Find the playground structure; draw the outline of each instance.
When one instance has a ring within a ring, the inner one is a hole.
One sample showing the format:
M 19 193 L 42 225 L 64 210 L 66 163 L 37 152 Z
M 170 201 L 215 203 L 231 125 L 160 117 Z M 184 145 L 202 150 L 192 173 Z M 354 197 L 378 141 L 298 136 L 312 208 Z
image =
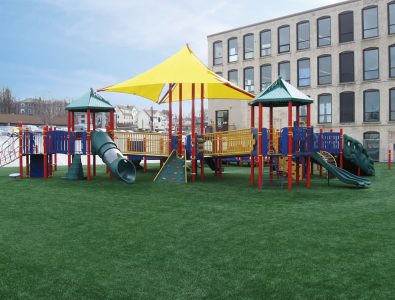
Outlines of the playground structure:
M 187 182 L 187 160 L 191 165 L 191 182 L 196 181 L 198 166 L 200 163 L 200 178 L 204 181 L 205 163 L 219 176 L 223 174 L 222 161 L 236 157 L 240 159 L 248 158 L 250 163 L 250 184 L 255 185 L 255 166 L 257 160 L 258 174 L 257 185 L 259 189 L 263 188 L 263 179 L 265 164 L 269 170 L 269 185 L 277 178 L 287 178 L 287 188 L 291 189 L 294 180 L 297 185 L 304 179 L 309 188 L 313 162 L 324 168 L 331 174 L 346 183 L 361 187 L 371 184 L 368 180 L 352 174 L 343 169 L 343 161 L 347 160 L 359 170 L 363 170 L 368 175 L 374 175 L 373 163 L 360 143 L 347 137 L 343 137 L 343 132 L 314 132 L 310 122 L 310 109 L 311 99 L 280 78 L 250 102 L 251 110 L 251 126 L 247 129 L 209 133 L 204 133 L 204 99 L 233 99 L 252 100 L 253 95 L 233 85 L 209 70 L 195 57 L 187 46 L 177 54 L 156 67 L 136 77 L 116 85 L 100 89 L 104 91 L 122 92 L 140 95 L 159 103 L 167 103 L 169 107 L 169 126 L 168 133 L 133 132 L 123 132 L 114 130 L 114 108 L 93 90 L 68 105 L 68 132 L 60 131 L 45 127 L 42 133 L 32 133 L 19 127 L 19 135 L 6 145 L 7 153 L 13 153 L 8 160 L 0 156 L 0 162 L 19 158 L 20 166 L 20 177 L 23 177 L 23 157 L 25 157 L 26 175 L 48 178 L 56 168 L 56 154 L 67 154 L 69 170 L 73 155 L 87 155 L 87 181 L 96 175 L 96 155 L 102 158 L 106 165 L 109 173 L 128 183 L 134 182 L 136 177 L 135 167 L 130 161 L 144 160 L 144 171 L 149 159 L 161 160 L 161 168 L 153 181 L 158 182 L 172 181 Z M 192 100 L 192 131 L 183 142 L 182 133 L 182 117 L 179 117 L 178 132 L 173 132 L 172 119 L 172 101 L 179 101 L 179 116 L 182 116 L 182 102 L 188 99 Z M 288 106 L 288 128 L 273 128 L 273 107 Z M 87 116 L 87 132 L 76 132 L 74 126 L 74 112 L 85 112 Z M 104 133 L 96 128 L 95 115 L 98 111 L 109 113 L 109 123 Z M 195 99 L 200 99 L 201 112 L 200 133 L 196 132 L 195 123 Z M 299 110 L 301 105 L 307 105 L 307 122 L 305 127 L 300 121 Z M 263 128 L 263 107 L 268 107 L 270 111 L 269 128 Z M 255 106 L 258 107 L 259 121 L 258 127 L 254 124 Z M 296 112 L 295 121 L 292 116 L 293 106 Z M 164 96 L 160 93 L 164 88 L 168 88 Z M 189 70 L 187 75 L 179 70 Z

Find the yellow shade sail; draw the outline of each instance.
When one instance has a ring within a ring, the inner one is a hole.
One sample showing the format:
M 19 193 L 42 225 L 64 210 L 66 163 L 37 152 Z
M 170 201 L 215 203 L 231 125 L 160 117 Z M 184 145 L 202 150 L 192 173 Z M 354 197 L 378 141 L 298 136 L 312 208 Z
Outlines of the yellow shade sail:
M 105 91 L 127 93 L 137 95 L 151 100 L 158 103 L 167 101 L 166 96 L 163 97 L 164 88 L 167 88 L 169 84 L 175 84 L 173 99 L 175 101 L 179 100 L 179 84 L 182 83 L 182 99 L 185 100 L 191 99 L 192 95 L 192 83 L 195 83 L 195 90 L 196 88 L 195 98 L 200 98 L 200 85 L 204 83 L 205 87 L 204 98 L 209 99 L 226 99 L 249 100 L 253 99 L 254 95 L 249 93 L 227 81 L 210 70 L 197 58 L 187 45 L 178 52 L 158 65 L 143 73 L 135 77 L 120 83 L 97 90 L 100 91 Z

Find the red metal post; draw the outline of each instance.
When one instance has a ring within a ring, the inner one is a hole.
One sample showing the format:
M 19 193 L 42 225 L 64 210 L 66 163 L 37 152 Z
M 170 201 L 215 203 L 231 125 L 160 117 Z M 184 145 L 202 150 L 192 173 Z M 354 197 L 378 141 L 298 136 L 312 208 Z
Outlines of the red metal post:
M 91 179 L 91 156 L 91 143 L 90 139 L 91 129 L 91 113 L 89 108 L 87 111 L 87 145 L 86 149 L 87 155 L 87 180 L 90 181 Z
M 95 131 L 96 129 L 96 113 L 94 112 L 92 112 L 92 130 Z M 93 155 L 93 176 L 96 176 L 96 155 Z
M 342 170 L 343 166 L 343 130 L 344 129 L 340 128 L 340 132 L 339 145 L 339 151 L 340 149 L 339 158 L 339 166 Z
M 115 130 L 114 112 L 115 111 L 110 111 L 110 136 L 113 141 L 115 137 L 114 129 Z M 112 173 L 110 171 L 108 167 L 109 179 L 111 180 L 113 177 Z
M 259 104 L 259 112 L 258 131 L 258 188 L 262 190 L 263 184 L 263 163 L 262 144 L 262 136 L 263 116 L 263 106 L 261 102 Z
M 47 148 L 49 155 L 48 153 L 49 165 L 49 176 L 52 176 L 53 174 L 52 156 L 52 127 L 50 127 L 49 126 L 47 135 L 48 134 L 47 138 L 48 142 L 48 150 Z
M 55 153 L 54 156 L 54 170 L 57 171 L 57 153 Z M 56 131 L 56 127 L 54 127 L 55 132 Z
M 290 100 L 288 103 L 288 189 L 292 189 L 292 150 L 293 152 L 292 145 L 293 134 L 292 131 L 293 127 L 292 126 L 292 103 Z
M 322 150 L 324 141 L 323 130 L 323 128 L 320 128 L 320 151 Z M 321 178 L 323 176 L 323 172 L 322 167 L 323 166 L 319 165 L 319 174 Z
M 274 131 L 273 124 L 273 108 L 274 107 L 270 106 L 269 119 L 269 161 L 269 179 L 271 184 L 273 181 L 273 157 L 272 155 L 274 151 L 273 142 L 273 129 Z
M 311 131 L 308 131 L 307 135 L 308 141 L 307 145 L 308 149 L 307 150 L 309 154 L 311 150 L 313 145 L 311 145 L 310 140 L 311 142 L 311 137 L 308 135 L 312 134 L 311 125 L 311 108 L 310 104 L 307 104 L 307 126 L 308 130 L 311 130 Z M 310 154 L 307 155 L 306 166 L 306 187 L 309 188 L 310 188 L 311 184 L 311 173 L 310 175 L 311 169 L 311 156 Z
M 48 177 L 48 164 L 47 147 L 47 138 L 48 126 L 46 125 L 43 130 L 43 158 L 44 156 L 43 163 L 44 170 L 43 173 L 44 179 L 47 179 Z
M 360 176 L 361 176 L 360 173 L 360 167 L 358 167 L 357 171 L 357 175 Z
M 182 156 L 182 83 L 179 83 L 179 115 L 178 134 L 178 155 L 181 156 Z
M 191 140 L 192 148 L 191 160 L 192 168 L 192 182 L 196 181 L 195 180 L 196 175 L 195 148 L 196 150 L 195 143 L 196 139 L 195 134 L 195 85 L 196 84 L 192 83 L 192 113 L 191 111 L 192 117 L 191 124 L 192 138 L 191 136 L 192 142 Z
M 296 184 L 299 184 L 299 175 L 300 167 L 299 160 L 299 156 L 297 156 L 296 159 Z M 298 128 L 300 125 L 300 116 L 299 105 L 297 105 L 296 107 L 295 105 L 296 117 L 296 124 Z M 299 143 L 297 143 L 296 147 L 295 152 L 300 152 Z
M 26 128 L 25 131 L 25 154 L 26 172 L 26 177 L 29 177 L 30 175 L 29 164 L 29 160 L 30 152 L 29 154 L 30 145 L 29 132 L 29 128 Z
M 201 115 L 200 134 L 203 136 L 205 132 L 204 131 L 204 85 L 202 82 L 201 87 Z M 200 162 L 201 166 L 201 180 L 204 180 L 205 177 L 204 172 L 204 158 L 203 156 Z
M 18 131 L 19 147 L 19 165 L 20 179 L 23 179 L 23 140 L 22 142 L 23 137 L 23 133 L 22 122 L 19 122 L 18 125 L 19 133 Z
M 68 146 L 67 154 L 68 162 L 68 168 L 70 168 L 71 162 L 71 113 L 72 112 L 68 111 L 68 118 L 67 127 L 68 133 L 67 137 L 68 141 L 67 140 Z
M 172 150 L 172 113 L 172 90 L 173 84 L 170 83 L 169 86 L 169 92 L 168 90 L 169 96 L 169 106 L 168 123 L 169 127 L 168 129 L 169 141 L 168 148 L 169 154 L 168 152 L 169 156 Z
M 252 187 L 255 183 L 255 169 L 254 171 L 255 165 L 254 157 L 251 152 L 250 161 L 250 184 Z M 251 130 L 253 129 L 255 125 L 254 126 L 255 112 L 255 106 L 251 105 L 251 121 L 250 119 Z

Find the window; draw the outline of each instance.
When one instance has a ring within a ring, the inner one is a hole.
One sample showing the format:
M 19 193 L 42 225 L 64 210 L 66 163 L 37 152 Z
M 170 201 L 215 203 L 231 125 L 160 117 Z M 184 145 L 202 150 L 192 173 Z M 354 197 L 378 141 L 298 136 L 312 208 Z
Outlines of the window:
M 331 21 L 330 17 L 324 17 L 317 20 L 317 33 L 318 31 L 317 39 L 317 43 L 318 47 L 323 46 L 330 45 L 331 43 Z
M 349 42 L 354 40 L 354 29 L 353 12 L 351 11 L 347 11 L 349 12 L 344 12 L 340 14 L 339 15 L 339 43 Z
M 310 25 L 309 21 L 304 21 L 297 24 L 297 48 L 298 50 L 307 49 L 310 47 Z
M 254 38 L 253 34 L 248 34 L 243 37 L 244 48 L 244 59 L 250 59 L 254 57 Z
M 390 46 L 389 47 L 389 75 L 391 78 L 395 77 L 395 44 Z
M 380 106 L 379 91 L 377 90 L 369 90 L 364 92 L 364 122 L 377 122 L 380 120 L 379 116 L 380 112 L 379 108 Z
M 388 33 L 391 34 L 395 33 L 395 1 L 391 1 L 393 2 L 388 3 Z
M 278 73 L 283 79 L 289 83 L 290 83 L 290 62 L 288 61 L 283 61 L 278 64 Z
M 213 63 L 214 65 L 218 65 L 222 64 L 223 51 L 222 46 L 222 41 L 216 41 L 218 42 L 214 42 L 213 47 Z
M 343 92 L 341 93 L 340 94 L 340 123 L 353 122 L 355 121 L 355 96 L 354 92 Z
M 269 30 L 265 30 L 260 33 L 260 42 L 261 56 L 267 56 L 271 55 L 271 31 Z
M 363 54 L 364 80 L 378 79 L 379 77 L 379 52 L 378 48 L 368 48 L 370 49 L 364 49 Z
M 217 132 L 222 131 L 228 131 L 228 125 L 229 111 L 227 110 L 217 110 L 219 111 L 215 111 L 216 119 L 216 130 Z
M 374 37 L 378 36 L 378 11 L 377 6 L 373 6 L 373 7 L 364 8 L 362 12 L 363 22 L 363 39 L 367 38 Z
M 238 71 L 236 70 L 232 70 L 228 71 L 228 81 L 234 84 L 234 85 L 238 85 Z
M 310 84 L 310 59 L 306 58 L 298 60 L 298 86 L 300 87 L 305 86 L 309 86 Z
M 340 53 L 339 65 L 340 69 L 340 82 L 353 82 L 354 80 L 354 52 L 351 51 L 347 52 Z
M 216 74 L 222 77 L 223 73 L 221 72 L 215 72 Z
M 372 131 L 370 132 L 365 132 L 363 138 L 364 138 L 363 143 L 363 145 L 370 157 L 375 161 L 379 161 L 380 139 L 380 134 L 381 133 Z
M 271 83 L 272 72 L 272 68 L 270 64 L 266 64 L 268 65 L 262 65 L 260 69 L 261 86 L 261 90 L 263 90 L 267 88 Z
M 322 94 L 318 96 L 318 123 L 322 124 L 325 123 L 331 123 L 332 121 L 332 98 L 330 94 Z
M 330 84 L 332 83 L 331 68 L 331 56 L 329 55 L 318 56 L 318 62 L 317 66 L 318 70 L 318 85 Z
M 389 108 L 390 106 L 389 112 L 390 110 L 389 116 L 389 120 L 391 121 L 395 121 L 395 88 L 391 88 L 393 89 L 390 89 L 390 93 Z
M 254 92 L 254 69 L 251 67 L 249 67 L 244 69 L 244 89 L 249 92 Z
M 290 27 L 287 25 L 278 28 L 278 52 L 280 53 L 289 52 L 290 50 Z
M 237 38 L 232 38 L 228 40 L 228 62 L 234 62 L 238 60 L 238 51 L 237 42 Z
M 305 105 L 301 106 L 299 106 L 299 121 L 301 122 L 305 122 L 306 124 L 307 120 L 307 106 Z

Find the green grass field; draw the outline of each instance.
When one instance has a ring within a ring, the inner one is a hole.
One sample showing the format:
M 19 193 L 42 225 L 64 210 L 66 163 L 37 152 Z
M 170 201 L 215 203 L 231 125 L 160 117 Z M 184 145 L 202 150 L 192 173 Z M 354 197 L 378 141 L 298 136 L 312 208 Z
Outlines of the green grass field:
M 330 298 L 353 299 L 382 299 L 395 298 L 395 170 L 389 171 L 385 165 L 377 165 L 371 188 L 355 189 L 332 179 L 328 187 L 326 180 L 315 175 L 311 190 L 299 185 L 291 191 L 275 189 L 258 190 L 249 186 L 249 168 L 227 167 L 222 179 L 209 174 L 206 181 L 185 185 L 152 183 L 156 170 L 138 174 L 136 184 L 127 185 L 115 180 L 109 181 L 103 169 L 92 182 L 74 182 L 61 179 L 64 169 L 48 180 L 36 179 L 17 180 L 6 177 L 16 169 L 0 168 L 0 299 L 136 299 L 247 299 L 268 298 L 289 299 Z

